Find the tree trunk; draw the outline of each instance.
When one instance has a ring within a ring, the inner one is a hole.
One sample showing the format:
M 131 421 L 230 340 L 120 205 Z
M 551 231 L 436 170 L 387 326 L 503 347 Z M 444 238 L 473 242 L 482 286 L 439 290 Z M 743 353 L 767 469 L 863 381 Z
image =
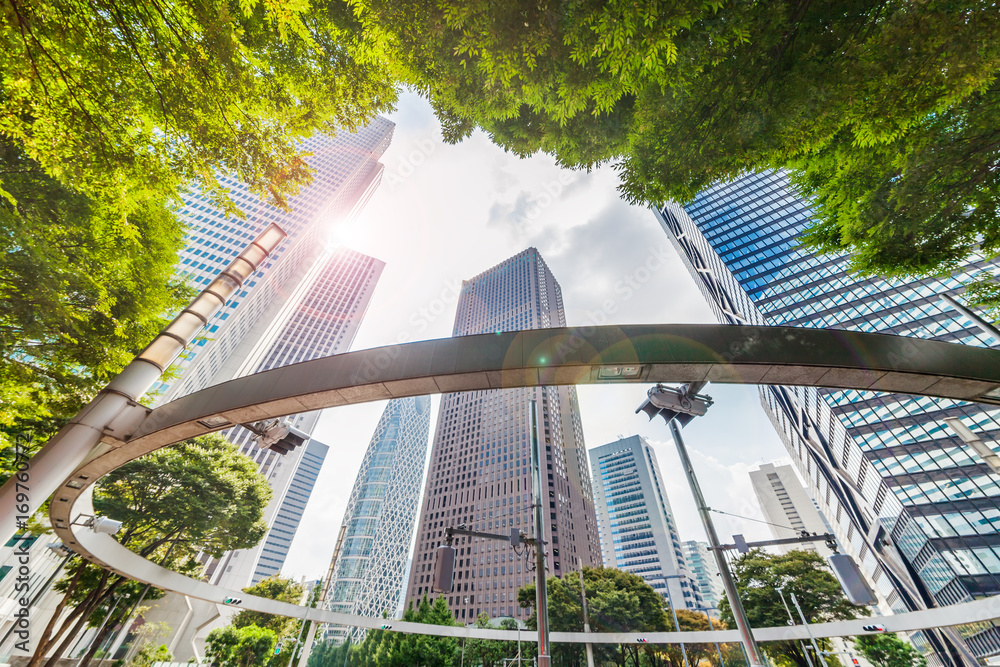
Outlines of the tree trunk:
M 70 648 L 80 631 L 88 621 L 90 617 L 101 602 L 106 601 L 117 586 L 117 582 L 114 586 L 108 587 L 107 582 L 110 574 L 105 571 L 102 575 L 97 586 L 77 608 L 80 612 L 72 628 L 54 653 L 45 663 L 45 667 L 55 667 L 56 663 Z
M 77 667 L 88 667 L 91 661 L 107 638 L 108 636 L 113 634 L 118 626 L 123 620 L 123 616 L 130 612 L 131 608 L 125 605 L 123 609 L 117 610 L 115 617 L 109 617 L 107 622 L 95 638 L 83 659 L 78 663 Z
M 52 634 L 54 627 L 66 605 L 67 596 L 63 595 L 60 599 L 54 612 L 42 633 L 36 646 L 36 650 L 29 661 L 27 667 L 37 667 L 43 658 L 47 650 L 58 636 L 53 639 Z M 84 566 L 80 564 L 69 585 L 69 590 L 74 590 L 83 573 Z M 72 612 L 70 616 L 61 625 L 66 625 L 72 617 Z M 61 633 L 62 627 L 59 628 Z

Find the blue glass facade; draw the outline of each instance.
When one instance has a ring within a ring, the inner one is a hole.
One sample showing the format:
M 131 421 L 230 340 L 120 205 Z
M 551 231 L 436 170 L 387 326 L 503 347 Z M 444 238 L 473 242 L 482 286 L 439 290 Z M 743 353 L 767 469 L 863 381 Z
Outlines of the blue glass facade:
M 589 450 L 596 512 L 604 566 L 620 569 L 640 576 L 663 597 L 672 608 L 696 610 L 706 607 L 695 579 L 688 569 L 655 453 L 645 440 L 638 436 L 632 436 Z
M 897 611 L 955 603 L 1000 592 L 1000 479 L 944 420 L 956 417 L 995 451 L 1000 451 L 1000 408 L 902 394 L 781 387 L 761 387 L 761 401 L 799 469 L 844 546 L 858 558 L 887 607 Z M 919 280 L 888 280 L 849 275 L 846 256 L 818 256 L 799 247 L 798 236 L 813 220 L 808 201 L 794 194 L 782 172 L 755 173 L 707 189 L 685 208 L 667 203 L 656 215 L 681 255 L 720 322 L 830 328 L 895 334 L 979 346 L 1000 347 L 1000 342 L 941 299 L 944 294 L 961 300 L 962 285 L 971 275 L 1000 273 L 1000 263 L 978 258 L 953 275 Z M 1000 631 L 990 623 L 975 627 L 916 636 L 915 641 L 937 651 L 937 659 L 947 662 L 1000 653 Z

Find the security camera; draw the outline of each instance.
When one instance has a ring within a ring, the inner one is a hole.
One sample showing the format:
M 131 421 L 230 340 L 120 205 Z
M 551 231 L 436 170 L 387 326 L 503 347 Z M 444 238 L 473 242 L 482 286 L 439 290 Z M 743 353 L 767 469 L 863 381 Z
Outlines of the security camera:
M 98 516 L 94 518 L 90 524 L 90 526 L 95 533 L 113 535 L 117 533 L 122 528 L 122 522 L 105 517 Z
M 47 544 L 47 548 L 59 556 L 64 557 L 71 555 L 73 551 L 60 541 L 56 542 Z

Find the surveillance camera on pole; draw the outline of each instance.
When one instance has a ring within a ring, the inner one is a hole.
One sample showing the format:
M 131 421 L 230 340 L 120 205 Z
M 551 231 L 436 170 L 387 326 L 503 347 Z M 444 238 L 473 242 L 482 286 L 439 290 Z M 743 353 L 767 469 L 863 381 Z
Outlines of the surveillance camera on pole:
M 96 516 L 90 518 L 84 525 L 91 528 L 96 533 L 101 534 L 114 535 L 122 528 L 122 522 L 111 519 L 107 517 Z

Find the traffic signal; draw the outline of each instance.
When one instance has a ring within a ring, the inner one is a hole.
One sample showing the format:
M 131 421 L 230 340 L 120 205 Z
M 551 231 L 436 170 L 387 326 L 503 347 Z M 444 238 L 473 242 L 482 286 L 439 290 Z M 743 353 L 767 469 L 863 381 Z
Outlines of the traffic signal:
M 648 640 L 644 638 L 637 638 L 637 643 L 648 643 Z
M 828 557 L 828 562 L 849 601 L 856 606 L 865 606 L 877 604 L 874 592 L 871 590 L 854 559 L 846 554 L 835 553 Z
M 872 624 L 873 625 L 865 625 L 861 628 L 867 632 L 885 632 L 886 630 L 885 626 Z
M 223 604 L 238 605 L 242 603 L 242 599 L 233 597 L 226 597 Z
M 437 548 L 437 555 L 435 566 L 433 589 L 438 592 L 452 592 L 456 552 L 455 548 L 446 545 L 442 545 Z
M 275 647 L 274 653 L 275 655 L 279 655 L 281 650 L 281 645 L 279 642 Z
M 384 624 L 381 627 L 382 630 L 391 630 L 392 625 Z

